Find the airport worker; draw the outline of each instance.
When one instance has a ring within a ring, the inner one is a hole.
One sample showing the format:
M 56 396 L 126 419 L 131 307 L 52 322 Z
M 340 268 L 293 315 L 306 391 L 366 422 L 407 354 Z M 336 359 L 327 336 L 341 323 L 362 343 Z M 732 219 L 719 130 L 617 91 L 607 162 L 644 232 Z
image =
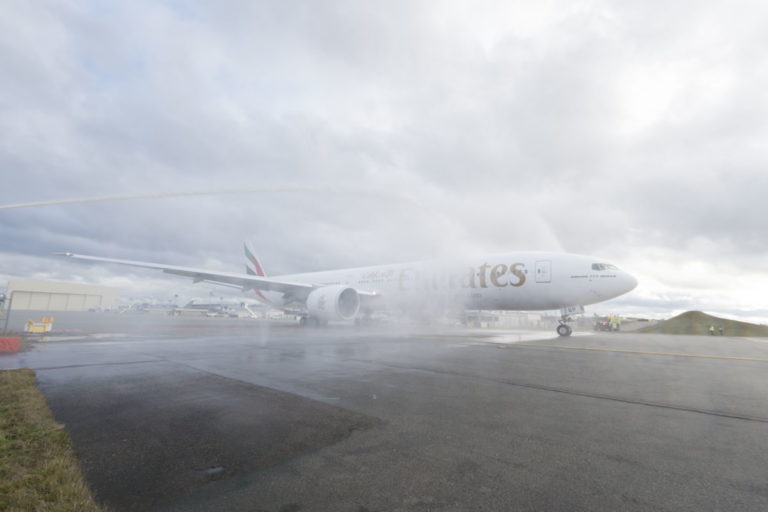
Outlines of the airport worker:
M 719 335 L 721 335 L 722 336 L 724 332 L 724 328 L 721 326 L 718 327 Z
M 709 328 L 709 335 L 712 336 L 713 336 L 715 332 L 715 328 L 714 325 L 710 325 Z

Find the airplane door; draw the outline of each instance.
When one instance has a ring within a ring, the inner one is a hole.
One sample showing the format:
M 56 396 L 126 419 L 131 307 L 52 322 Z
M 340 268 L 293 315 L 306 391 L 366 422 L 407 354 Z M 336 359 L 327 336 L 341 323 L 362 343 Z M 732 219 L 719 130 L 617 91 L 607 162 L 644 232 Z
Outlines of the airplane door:
M 536 261 L 535 269 L 536 273 L 535 275 L 537 283 L 547 283 L 551 282 L 551 261 L 547 260 Z

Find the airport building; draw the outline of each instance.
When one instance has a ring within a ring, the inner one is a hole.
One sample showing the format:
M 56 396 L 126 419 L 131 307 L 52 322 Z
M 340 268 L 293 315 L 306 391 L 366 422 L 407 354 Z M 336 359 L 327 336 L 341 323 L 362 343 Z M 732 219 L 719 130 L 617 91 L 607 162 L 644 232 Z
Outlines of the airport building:
M 6 295 L 5 307 L 15 311 L 74 311 L 107 310 L 116 308 L 120 290 L 116 288 L 86 284 L 36 280 L 11 280 L 8 284 Z

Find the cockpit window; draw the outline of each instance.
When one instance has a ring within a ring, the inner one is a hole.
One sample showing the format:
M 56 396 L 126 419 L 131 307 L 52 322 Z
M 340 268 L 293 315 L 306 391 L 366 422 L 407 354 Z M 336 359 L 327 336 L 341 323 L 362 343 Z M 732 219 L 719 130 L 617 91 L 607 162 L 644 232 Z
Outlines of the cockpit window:
M 591 269 L 592 267 L 592 270 L 600 271 L 609 270 L 619 270 L 617 269 L 619 268 L 614 265 L 605 263 L 593 263 Z

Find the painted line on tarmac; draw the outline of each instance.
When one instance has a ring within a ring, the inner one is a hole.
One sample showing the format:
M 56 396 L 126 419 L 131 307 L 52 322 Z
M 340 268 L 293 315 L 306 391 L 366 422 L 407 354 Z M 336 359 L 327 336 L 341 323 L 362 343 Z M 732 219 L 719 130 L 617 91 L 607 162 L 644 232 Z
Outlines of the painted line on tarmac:
M 768 362 L 768 358 L 757 358 L 733 356 L 724 356 L 701 354 L 675 353 L 665 352 L 643 351 L 604 348 L 552 345 L 515 343 L 514 346 L 520 347 L 543 348 L 574 350 L 596 351 L 633 354 L 638 355 L 653 355 L 679 357 L 715 359 L 747 361 Z
M 90 367 L 109 366 L 118 366 L 138 364 L 159 363 L 163 363 L 167 361 L 160 359 L 153 359 L 151 360 L 125 361 L 115 362 L 88 363 L 53 366 L 43 366 L 39 367 L 31 366 L 30 369 L 37 371 L 66 369 Z

